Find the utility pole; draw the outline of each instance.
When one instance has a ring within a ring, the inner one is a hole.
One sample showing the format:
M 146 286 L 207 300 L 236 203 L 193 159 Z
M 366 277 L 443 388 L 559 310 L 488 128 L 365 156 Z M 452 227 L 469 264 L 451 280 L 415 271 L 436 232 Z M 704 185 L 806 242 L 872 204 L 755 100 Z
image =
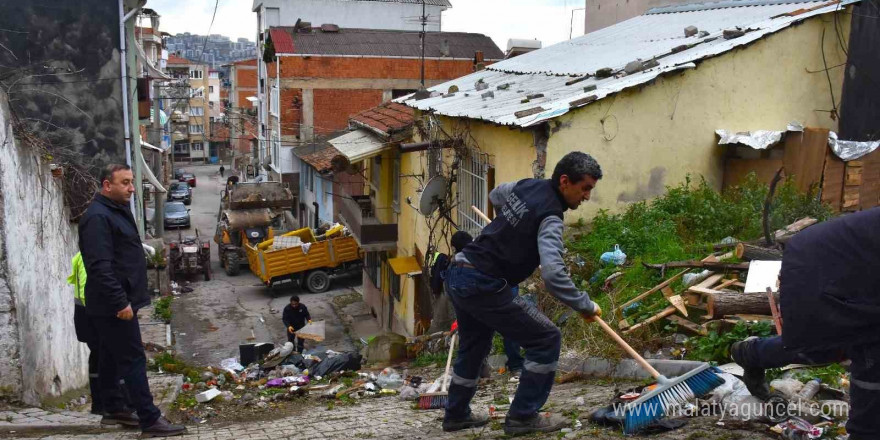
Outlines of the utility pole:
M 149 131 L 150 142 L 155 146 L 161 145 L 162 131 L 160 112 L 160 87 L 159 82 L 154 79 L 153 81 L 153 103 L 152 101 L 153 113 L 152 127 Z M 155 238 L 162 238 L 164 233 L 164 194 L 160 193 L 158 188 L 154 190 L 155 204 L 155 210 L 153 222 L 155 227 L 154 234 Z M 160 183 L 162 183 L 162 176 L 156 176 Z M 171 147 L 172 160 L 173 165 L 173 143 Z
M 421 86 L 424 90 L 425 86 L 425 57 L 426 35 L 426 27 L 427 23 L 426 6 L 425 0 L 422 0 L 422 14 L 420 18 L 422 27 L 422 30 L 420 34 L 421 46 L 421 55 L 420 62 L 421 60 L 420 75 Z

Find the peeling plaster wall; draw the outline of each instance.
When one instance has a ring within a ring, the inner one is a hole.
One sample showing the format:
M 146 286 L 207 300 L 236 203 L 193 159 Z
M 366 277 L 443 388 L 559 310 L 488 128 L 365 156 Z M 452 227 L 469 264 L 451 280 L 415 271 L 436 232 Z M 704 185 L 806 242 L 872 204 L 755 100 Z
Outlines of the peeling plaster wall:
M 38 404 L 44 399 L 87 384 L 87 347 L 76 340 L 73 322 L 73 288 L 65 283 L 70 271 L 70 260 L 78 249 L 76 226 L 69 221 L 69 212 L 63 202 L 61 181 L 52 177 L 48 165 L 41 163 L 39 156 L 12 138 L 5 95 L 0 95 L 0 142 L 0 245 L 0 363 L 0 395 L 7 393 L 29 404 Z

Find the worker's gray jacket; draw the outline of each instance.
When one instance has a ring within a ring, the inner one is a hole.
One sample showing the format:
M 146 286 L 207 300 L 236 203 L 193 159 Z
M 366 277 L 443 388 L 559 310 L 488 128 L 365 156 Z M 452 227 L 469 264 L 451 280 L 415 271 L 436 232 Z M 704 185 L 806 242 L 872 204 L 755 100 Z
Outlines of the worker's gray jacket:
M 511 286 L 517 285 L 530 276 L 540 264 L 541 275 L 549 292 L 568 306 L 578 311 L 593 312 L 594 304 L 587 293 L 580 290 L 573 283 L 563 260 L 565 250 L 563 242 L 563 212 L 568 208 L 561 194 L 551 181 L 540 179 L 525 179 L 520 181 L 507 183 L 498 186 L 489 195 L 490 201 L 499 214 L 481 233 L 477 238 L 455 257 L 455 261 L 468 262 L 484 273 L 507 280 Z

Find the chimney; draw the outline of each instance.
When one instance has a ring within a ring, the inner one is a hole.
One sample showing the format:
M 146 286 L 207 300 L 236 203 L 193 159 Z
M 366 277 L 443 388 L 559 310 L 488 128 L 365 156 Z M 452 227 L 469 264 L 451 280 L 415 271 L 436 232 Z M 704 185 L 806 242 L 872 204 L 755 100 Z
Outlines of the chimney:
M 335 24 L 322 24 L 321 27 L 322 32 L 327 33 L 338 33 L 339 31 L 339 26 Z
M 484 56 L 483 51 L 476 51 L 474 57 L 474 71 L 480 71 L 485 69 Z
M 440 50 L 441 56 L 445 57 L 449 57 L 450 55 L 450 49 L 448 40 L 444 39 L 441 43 L 440 46 Z

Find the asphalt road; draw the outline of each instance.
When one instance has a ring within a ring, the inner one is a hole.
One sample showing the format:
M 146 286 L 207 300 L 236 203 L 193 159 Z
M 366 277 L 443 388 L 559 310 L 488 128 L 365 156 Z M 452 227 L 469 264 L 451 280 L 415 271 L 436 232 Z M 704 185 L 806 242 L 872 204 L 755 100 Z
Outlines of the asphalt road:
M 199 230 L 199 235 L 211 241 L 212 253 L 212 279 L 206 282 L 200 275 L 189 278 L 193 292 L 180 294 L 173 303 L 172 325 L 177 351 L 185 359 L 197 365 L 218 366 L 222 359 L 239 356 L 239 344 L 254 342 L 272 342 L 277 345 L 286 342 L 286 335 L 280 314 L 292 294 L 297 294 L 308 308 L 314 320 L 325 320 L 327 338 L 319 347 L 308 341 L 305 349 L 325 347 L 337 351 L 351 351 L 355 346 L 345 331 L 341 320 L 331 305 L 330 300 L 333 296 L 351 293 L 351 287 L 361 283 L 358 275 L 333 280 L 331 290 L 321 294 L 314 294 L 292 287 L 270 289 L 264 286 L 257 277 L 244 268 L 238 276 L 228 277 L 220 266 L 215 243 L 213 239 L 220 202 L 220 196 L 225 180 L 219 177 L 219 166 L 183 166 L 187 172 L 195 173 L 197 181 L 191 206 L 192 228 L 183 230 L 183 235 L 195 235 L 195 229 Z M 177 231 L 166 231 L 166 239 L 176 239 Z

